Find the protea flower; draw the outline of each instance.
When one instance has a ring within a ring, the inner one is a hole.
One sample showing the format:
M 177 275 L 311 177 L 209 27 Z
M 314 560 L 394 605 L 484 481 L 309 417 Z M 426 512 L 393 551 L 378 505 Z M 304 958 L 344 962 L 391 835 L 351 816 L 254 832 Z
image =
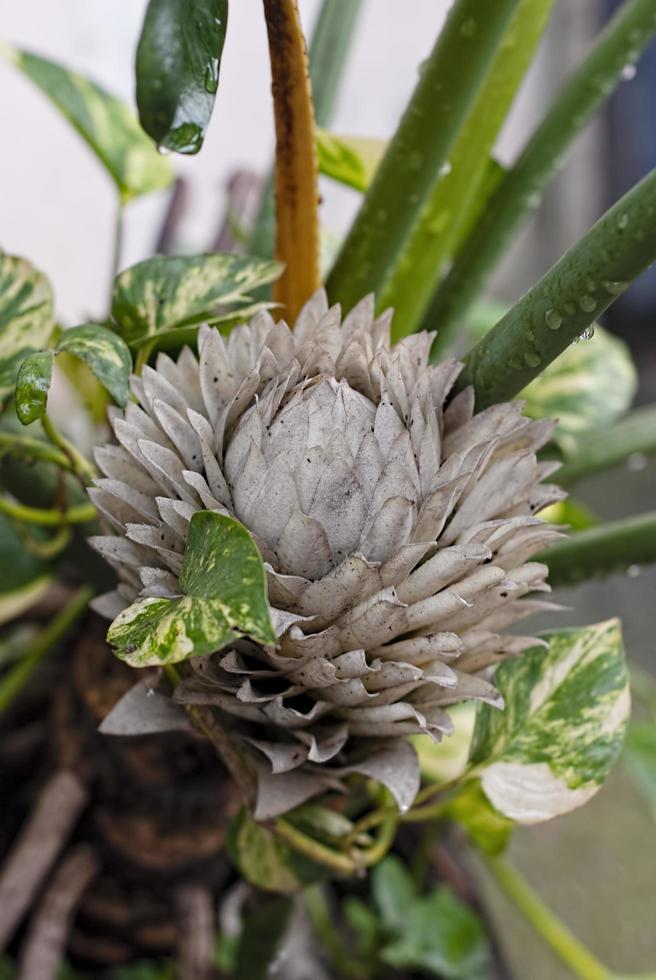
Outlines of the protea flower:
M 500 404 L 475 415 L 472 388 L 446 400 L 462 365 L 453 360 L 429 366 L 430 333 L 414 334 L 390 348 L 390 312 L 375 319 L 373 298 L 365 298 L 341 323 L 339 306 L 329 309 L 321 291 L 303 309 L 293 331 L 263 312 L 224 339 L 216 329 L 200 327 L 198 359 L 186 348 L 175 362 L 163 354 L 132 383 L 137 403 L 111 417 L 117 443 L 98 450 L 97 463 L 105 475 L 90 492 L 111 532 L 94 544 L 119 573 L 118 591 L 102 599 L 103 611 L 113 616 L 138 595 L 175 595 L 188 522 L 199 508 L 232 514 L 249 529 L 260 551 L 268 574 L 268 598 L 279 643 L 271 648 L 242 639 L 216 653 L 191 659 L 192 673 L 175 692 L 178 702 L 214 706 L 248 751 L 259 776 L 258 817 L 272 817 L 357 771 L 388 784 L 402 809 L 410 806 L 419 784 L 417 762 L 407 737 L 422 732 L 438 739 L 452 731 L 446 707 L 466 698 L 503 706 L 489 677 L 491 665 L 536 643 L 534 638 L 504 633 L 508 626 L 546 605 L 524 595 L 547 590 L 545 565 L 528 560 L 558 533 L 535 515 L 562 495 L 558 487 L 542 484 L 554 465 L 536 462 L 535 452 L 548 440 L 553 423 L 524 418 L 520 402 Z

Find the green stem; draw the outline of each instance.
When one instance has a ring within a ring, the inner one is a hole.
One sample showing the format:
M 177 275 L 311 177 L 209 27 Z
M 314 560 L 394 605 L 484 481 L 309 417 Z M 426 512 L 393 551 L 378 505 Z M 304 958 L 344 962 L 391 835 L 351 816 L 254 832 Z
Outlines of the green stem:
M 95 519 L 97 515 L 95 507 L 91 503 L 74 506 L 64 510 L 38 508 L 25 505 L 0 497 L 0 513 L 4 514 L 14 520 L 24 523 L 48 527 L 67 527 L 74 524 L 86 523 Z
M 478 410 L 514 397 L 592 323 L 656 257 L 656 168 L 614 205 L 508 312 L 465 358 L 465 370 L 456 383 L 459 390 L 470 383 L 474 385 Z
M 483 855 L 486 865 L 500 888 L 515 905 L 529 923 L 549 946 L 572 971 L 574 975 L 584 980 L 611 980 L 612 974 L 574 935 L 554 914 L 546 905 L 541 898 L 515 868 L 502 858 Z
M 594 577 L 623 571 L 632 566 L 656 562 L 656 510 L 635 517 L 604 523 L 592 528 L 577 532 L 570 537 L 560 541 L 536 556 L 534 560 L 545 562 L 549 568 L 549 580 L 553 587 L 570 586 Z
M 119 196 L 117 204 L 114 226 L 113 246 L 111 263 L 109 295 L 109 310 L 111 310 L 113 295 L 114 281 L 120 269 L 123 246 L 124 232 L 124 203 Z
M 488 184 L 491 168 L 490 153 L 517 90 L 533 58 L 551 9 L 552 0 L 521 0 L 509 25 L 460 134 L 449 155 L 449 172 L 438 178 L 432 189 L 426 205 L 396 264 L 379 302 L 379 306 L 394 308 L 393 332 L 395 337 L 412 333 L 417 329 L 445 263 L 454 252 L 457 241 L 463 238 L 479 216 L 492 189 Z
M 0 714 L 4 713 L 29 680 L 45 655 L 63 638 L 82 615 L 93 593 L 89 587 L 83 587 L 75 595 L 70 603 L 54 618 L 50 624 L 29 643 L 22 658 L 0 683 Z
M 635 410 L 609 427 L 587 433 L 582 437 L 576 439 L 573 450 L 568 448 L 565 463 L 558 472 L 557 480 L 560 486 L 569 486 L 588 475 L 623 464 L 631 454 L 656 455 L 656 406 L 650 406 Z
M 60 449 L 69 460 L 72 471 L 84 485 L 94 480 L 97 475 L 95 468 L 62 434 L 57 431 L 47 413 L 42 419 L 43 429 L 53 445 Z
M 488 203 L 481 219 L 446 277 L 434 294 L 423 321 L 423 328 L 438 330 L 435 352 L 440 354 L 448 347 L 459 324 L 505 250 L 523 219 L 539 205 L 543 191 L 556 171 L 559 162 L 577 135 L 620 81 L 624 67 L 636 60 L 656 29 L 656 13 L 653 0 L 627 0 L 599 37 L 587 58 L 570 77 L 516 162 L 508 171 Z
M 501 0 L 483 4 L 478 0 L 456 0 L 432 51 L 422 68 L 419 81 L 338 256 L 327 283 L 330 300 L 340 302 L 347 311 L 370 291 L 379 293 L 419 217 L 434 184 L 457 138 L 519 0 Z
M 18 523 L 16 530 L 28 552 L 45 561 L 51 560 L 63 552 L 70 543 L 72 536 L 71 528 L 67 526 L 62 526 L 47 540 L 38 539 L 30 535 L 24 525 Z
M 279 817 L 275 824 L 275 833 L 295 850 L 316 862 L 324 865 L 339 873 L 350 875 L 355 873 L 359 866 L 352 858 L 345 854 L 340 853 L 309 837 L 287 821 Z
M 72 472 L 73 468 L 68 456 L 45 441 L 27 436 L 0 432 L 0 458 L 7 456 L 32 460 L 38 459 L 52 463 L 62 469 Z

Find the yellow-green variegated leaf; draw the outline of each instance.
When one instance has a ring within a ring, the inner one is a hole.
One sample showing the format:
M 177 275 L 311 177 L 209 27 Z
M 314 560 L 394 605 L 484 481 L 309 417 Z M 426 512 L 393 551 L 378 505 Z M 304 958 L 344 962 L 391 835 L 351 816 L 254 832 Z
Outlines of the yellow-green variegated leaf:
M 26 260 L 0 252 L 0 400 L 14 389 L 18 368 L 25 357 L 38 350 L 46 344 L 54 327 L 52 293 L 48 280 Z
M 614 619 L 596 625 L 546 634 L 547 647 L 536 647 L 501 665 L 495 673 L 495 683 L 505 700 L 505 710 L 498 711 L 484 705 L 477 715 L 470 760 L 489 800 L 501 814 L 526 825 L 544 821 L 582 805 L 599 790 L 620 752 L 630 709 L 630 696 L 619 621 Z
M 203 510 L 191 518 L 186 548 L 180 578 L 181 596 L 173 598 L 150 597 L 136 601 L 115 619 L 108 631 L 108 639 L 118 657 L 136 668 L 183 661 L 192 656 L 209 653 L 222 648 L 238 636 L 245 635 L 263 644 L 274 643 L 276 638 L 270 619 L 266 593 L 266 577 L 261 557 L 249 532 L 234 518 Z
M 101 324 L 90 323 L 69 329 L 63 332 L 56 346 L 56 353 L 65 352 L 85 362 L 97 378 L 120 406 L 124 407 L 129 397 L 129 379 L 132 366 L 132 358 L 128 347 L 121 337 Z
M 320 173 L 359 191 L 366 191 L 386 148 L 386 141 L 378 139 L 346 136 L 338 136 L 324 129 L 316 128 L 316 142 L 318 165 Z
M 557 436 L 569 436 L 607 425 L 625 412 L 632 402 L 637 387 L 637 375 L 629 350 L 624 342 L 597 325 L 592 336 L 570 346 L 537 377 L 520 395 L 526 402 L 526 413 L 535 418 L 549 417 L 558 419 Z
M 157 256 L 143 261 L 123 271 L 115 280 L 112 307 L 114 328 L 130 346 L 138 346 L 173 330 L 204 322 L 221 322 L 234 304 L 249 305 L 253 312 L 249 292 L 276 279 L 282 271 L 281 263 L 247 256 L 217 253 L 185 256 Z
M 154 144 L 142 129 L 135 115 L 128 106 L 88 79 L 46 59 L 25 51 L 11 49 L 3 46 L 2 52 L 36 84 L 70 122 L 104 165 L 116 184 L 123 200 L 127 201 L 139 195 L 168 187 L 173 179 L 171 165 L 157 151 Z

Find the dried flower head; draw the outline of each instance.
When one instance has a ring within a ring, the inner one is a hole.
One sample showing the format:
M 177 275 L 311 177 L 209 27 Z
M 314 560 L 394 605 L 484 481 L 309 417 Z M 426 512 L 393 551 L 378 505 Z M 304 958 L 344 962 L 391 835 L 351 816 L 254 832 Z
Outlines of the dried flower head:
M 211 509 L 235 516 L 249 529 L 267 566 L 269 604 L 279 643 L 274 649 L 241 639 L 214 654 L 192 659 L 192 674 L 176 692 L 179 702 L 216 706 L 244 740 L 259 772 L 258 816 L 268 818 L 358 771 L 389 785 L 403 809 L 411 804 L 418 786 L 417 763 L 406 736 L 424 732 L 438 739 L 453 727 L 445 707 L 468 698 L 503 706 L 488 675 L 490 666 L 536 642 L 533 638 L 505 633 L 506 628 L 546 604 L 524 595 L 546 590 L 546 566 L 528 560 L 558 534 L 535 515 L 562 495 L 557 487 L 540 482 L 554 470 L 534 455 L 549 437 L 553 424 L 524 418 L 521 403 L 498 404 L 476 415 L 471 387 L 445 402 L 462 365 L 453 360 L 430 366 L 431 334 L 414 334 L 390 348 L 390 313 L 374 319 L 373 298 L 365 298 L 341 323 L 339 307 L 328 308 L 323 291 L 306 304 L 293 331 L 263 312 L 224 339 L 216 329 L 201 327 L 198 359 L 186 348 L 175 362 L 163 354 L 132 383 L 137 403 L 112 416 L 117 443 L 98 450 L 97 463 L 105 476 L 90 493 L 112 532 L 94 543 L 119 574 L 118 591 L 102 600 L 104 611 L 113 616 L 138 595 L 176 595 L 188 521 L 198 509 Z

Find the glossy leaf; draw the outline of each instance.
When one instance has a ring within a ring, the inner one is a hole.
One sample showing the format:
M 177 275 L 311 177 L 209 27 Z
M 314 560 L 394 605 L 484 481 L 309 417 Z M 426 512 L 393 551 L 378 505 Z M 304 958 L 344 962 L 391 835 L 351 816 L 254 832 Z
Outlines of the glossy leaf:
M 243 634 L 263 644 L 275 642 L 275 634 L 270 621 L 266 593 L 266 579 L 261 557 L 247 530 L 233 518 L 209 511 L 202 511 L 193 515 L 190 522 L 186 549 L 179 580 L 182 595 L 174 599 L 151 597 L 137 600 L 117 617 L 109 628 L 108 639 L 118 657 L 136 668 L 183 661 L 192 656 L 216 651 Z
M 247 292 L 274 280 L 281 270 L 279 263 L 251 257 L 217 253 L 178 257 L 160 256 L 145 260 L 123 271 L 115 280 L 112 313 L 116 331 L 133 347 L 179 328 L 204 322 L 219 322 L 222 318 L 235 316 L 238 311 L 228 312 L 227 305 L 238 304 L 253 309 Z
M 623 341 L 597 326 L 592 337 L 570 346 L 521 392 L 519 397 L 526 399 L 526 413 L 535 418 L 549 417 L 558 419 L 557 436 L 577 435 L 585 431 L 604 428 L 621 416 L 630 406 L 637 388 L 637 373 L 627 346 Z
M 168 187 L 173 179 L 171 167 L 158 153 L 139 125 L 137 118 L 129 107 L 90 80 L 53 62 L 25 51 L 8 50 L 8 56 L 50 99 L 69 121 L 104 165 L 117 186 L 123 202 L 143 194 Z
M 633 776 L 643 796 L 650 807 L 656 818 L 656 724 L 652 722 L 631 723 L 627 731 L 624 749 L 623 761 Z
M 162 147 L 182 154 L 195 154 L 200 150 L 212 111 L 219 82 L 219 69 L 226 33 L 228 14 L 228 0 L 150 0 L 147 10 L 137 51 L 136 74 L 136 94 L 140 120 L 144 130 Z
M 488 798 L 498 812 L 521 823 L 538 823 L 579 807 L 598 791 L 620 752 L 630 708 L 630 697 L 619 622 L 611 620 L 596 625 L 552 633 L 544 637 L 549 645 L 525 651 L 521 657 L 503 662 L 495 673 L 495 683 L 505 700 L 505 711 L 496 711 L 484 705 L 478 713 L 470 757 Z
M 22 361 L 17 377 L 15 397 L 17 414 L 20 421 L 26 426 L 45 414 L 48 394 L 52 378 L 54 355 L 53 351 L 41 351 L 30 355 Z
M 87 364 L 94 374 L 121 407 L 126 405 L 129 395 L 129 379 L 132 368 L 132 360 L 129 349 L 123 339 L 114 332 L 99 324 L 90 323 L 66 330 L 61 336 L 56 346 L 56 353 L 65 352 L 75 356 Z
M 52 292 L 48 280 L 26 260 L 0 252 L 0 400 L 14 389 L 18 369 L 21 362 L 26 356 L 38 350 L 46 344 L 54 327 Z
M 386 147 L 386 141 L 372 138 L 340 136 L 317 127 L 316 134 L 316 142 L 319 170 L 321 174 L 360 191 L 365 191 L 368 187 Z
M 266 891 L 284 894 L 294 894 L 307 885 L 319 879 L 323 874 L 323 869 L 304 858 L 263 825 L 254 821 L 246 811 L 242 810 L 231 824 L 228 839 L 228 847 L 231 859 L 243 877 L 256 886 Z

